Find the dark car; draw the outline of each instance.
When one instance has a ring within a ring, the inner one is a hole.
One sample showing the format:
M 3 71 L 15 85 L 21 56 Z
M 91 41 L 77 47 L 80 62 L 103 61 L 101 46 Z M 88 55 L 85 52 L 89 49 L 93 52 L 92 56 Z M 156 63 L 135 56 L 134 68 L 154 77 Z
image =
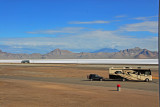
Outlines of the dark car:
M 30 61 L 28 60 L 22 60 L 21 63 L 30 63 Z
M 92 80 L 96 80 L 103 81 L 103 77 L 100 76 L 96 74 L 91 74 L 86 77 L 91 80 L 92 82 Z

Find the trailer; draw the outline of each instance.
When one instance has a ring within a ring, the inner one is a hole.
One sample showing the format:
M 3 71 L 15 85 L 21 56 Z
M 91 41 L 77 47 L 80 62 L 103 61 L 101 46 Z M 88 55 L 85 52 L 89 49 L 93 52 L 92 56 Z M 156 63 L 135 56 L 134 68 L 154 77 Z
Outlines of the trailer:
M 113 67 L 109 68 L 109 79 L 116 79 L 124 81 L 129 80 L 139 81 L 143 81 L 147 82 L 152 81 L 152 79 L 151 70 L 149 69 L 147 69 L 139 67 L 133 67 L 135 68 L 129 67 Z

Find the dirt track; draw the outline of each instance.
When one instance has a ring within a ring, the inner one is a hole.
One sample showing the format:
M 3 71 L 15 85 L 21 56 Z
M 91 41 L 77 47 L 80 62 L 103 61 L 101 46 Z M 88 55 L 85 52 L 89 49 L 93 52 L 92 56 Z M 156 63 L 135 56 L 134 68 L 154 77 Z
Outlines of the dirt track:
M 3 107 L 45 107 L 43 106 L 50 107 L 86 107 L 90 106 L 97 107 L 118 107 L 116 106 L 123 107 L 158 107 L 158 80 L 156 79 L 152 82 L 147 83 L 141 82 L 136 82 L 128 81 L 130 82 L 112 81 L 101 81 L 103 82 L 95 81 L 86 81 L 86 75 L 92 73 L 96 73 L 106 78 L 109 76 L 107 71 L 108 67 L 113 66 L 123 66 L 125 65 L 87 65 L 88 64 L 83 65 L 79 64 L 80 65 L 74 64 L 1 64 L 0 67 L 0 105 Z M 141 65 L 147 68 L 151 68 L 154 77 L 158 77 L 158 65 Z M 116 89 L 116 84 L 120 83 L 122 86 L 122 91 L 117 93 Z M 138 65 L 131 65 L 129 66 L 140 66 Z

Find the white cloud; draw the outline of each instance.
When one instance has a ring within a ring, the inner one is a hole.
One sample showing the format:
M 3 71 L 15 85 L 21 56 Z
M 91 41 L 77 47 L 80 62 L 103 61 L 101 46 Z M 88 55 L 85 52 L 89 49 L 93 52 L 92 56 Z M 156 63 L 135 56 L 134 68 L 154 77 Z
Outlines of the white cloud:
M 31 47 L 36 49 L 38 47 L 46 47 L 50 49 L 53 49 L 58 48 L 63 49 L 82 50 L 94 50 L 104 48 L 112 48 L 123 49 L 136 47 L 145 48 L 152 50 L 157 50 L 158 48 L 157 44 L 158 42 L 158 38 L 156 37 L 137 38 L 132 38 L 128 36 L 123 36 L 116 33 L 118 32 L 114 31 L 108 31 L 96 30 L 98 31 L 93 31 L 83 32 L 82 34 L 78 34 L 65 36 L 53 38 L 45 37 L 26 38 L 21 38 L 1 40 L 0 41 L 4 43 L 4 45 L 15 46 L 20 46 L 24 48 L 29 48 Z
M 68 23 L 70 24 L 106 24 L 110 22 L 108 21 L 98 20 L 96 21 L 90 21 L 86 22 L 74 21 Z
M 145 21 L 145 22 L 130 24 L 128 24 L 124 26 L 120 27 L 120 29 L 118 30 L 123 31 L 130 31 L 128 32 L 133 31 L 147 31 L 153 33 L 158 33 L 158 22 L 156 21 Z
M 56 30 L 51 30 L 53 29 L 49 30 L 42 30 L 38 31 L 28 32 L 26 33 L 37 34 L 51 34 L 64 33 L 76 33 L 86 28 L 80 27 L 67 27 L 65 28 L 64 28 Z
M 127 17 L 127 15 L 119 15 L 114 17 L 119 18 Z
M 27 33 L 38 34 L 49 34 L 64 33 L 68 33 L 67 37 L 62 35 L 64 34 L 60 34 L 63 36 L 51 37 L 41 37 L 23 38 L 1 39 L 0 42 L 2 45 L 6 45 L 15 48 L 17 47 L 22 49 L 29 48 L 42 50 L 41 49 L 43 46 L 45 52 L 45 49 L 47 54 L 47 50 L 50 49 L 52 50 L 56 48 L 64 49 L 79 50 L 95 50 L 103 48 L 115 48 L 120 50 L 128 48 L 140 47 L 141 48 L 146 48 L 153 51 L 158 49 L 158 39 L 157 37 L 149 36 L 142 38 L 134 38 L 128 35 L 129 36 L 124 36 L 119 33 L 120 31 L 124 32 L 125 31 L 131 32 L 140 31 L 146 31 L 154 33 L 157 33 L 158 26 L 158 22 L 156 21 L 145 21 L 145 22 L 130 24 L 125 25 L 114 31 L 105 31 L 101 30 L 87 31 L 86 28 L 80 27 L 69 27 L 63 28 L 56 30 L 43 30 L 39 31 L 29 32 Z
M 133 19 L 146 21 L 149 20 L 154 19 L 152 18 L 157 18 L 159 16 L 150 16 L 146 17 L 139 17 L 133 18 Z

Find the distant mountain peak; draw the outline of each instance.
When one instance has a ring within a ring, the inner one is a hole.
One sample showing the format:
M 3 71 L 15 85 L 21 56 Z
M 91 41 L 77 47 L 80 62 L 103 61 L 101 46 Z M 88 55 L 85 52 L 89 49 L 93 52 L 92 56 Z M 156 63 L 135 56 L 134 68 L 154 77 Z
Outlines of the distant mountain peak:
M 138 47 L 136 47 L 134 48 L 122 50 L 119 52 L 128 53 L 136 53 L 141 51 L 144 50 Z
M 50 52 L 58 52 L 62 51 L 58 48 L 52 51 Z
M 60 51 L 62 49 L 57 48 L 53 50 L 51 51 Z
M 138 50 L 142 48 L 136 47 L 132 49 Z
M 54 50 L 47 54 L 57 55 L 68 54 L 73 52 L 66 50 L 62 50 L 58 48 Z
M 91 53 L 97 53 L 102 52 L 106 53 L 119 52 L 119 50 L 110 48 L 104 48 L 97 50 Z

